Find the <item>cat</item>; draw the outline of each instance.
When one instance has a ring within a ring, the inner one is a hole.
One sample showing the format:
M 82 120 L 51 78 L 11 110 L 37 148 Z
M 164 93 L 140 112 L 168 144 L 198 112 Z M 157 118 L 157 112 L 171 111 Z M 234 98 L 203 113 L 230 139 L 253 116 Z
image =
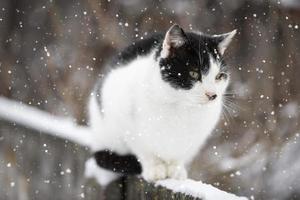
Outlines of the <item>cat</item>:
M 154 181 L 167 178 L 182 179 L 187 179 L 187 172 L 186 168 L 206 142 L 217 123 L 220 117 L 222 109 L 222 97 L 229 83 L 229 78 L 228 68 L 223 59 L 223 54 L 236 33 L 236 30 L 220 35 L 209 35 L 198 32 L 185 32 L 179 25 L 175 24 L 169 28 L 165 34 L 155 34 L 149 38 L 138 41 L 123 50 L 116 57 L 108 66 L 109 70 L 105 76 L 97 82 L 89 100 L 89 123 L 94 135 L 92 147 L 98 164 L 102 166 L 101 159 L 111 156 L 117 160 L 119 164 L 128 158 L 133 164 L 138 173 L 142 172 L 142 177 L 148 181 Z M 110 160 L 111 164 L 106 164 L 105 168 L 113 168 L 114 162 Z

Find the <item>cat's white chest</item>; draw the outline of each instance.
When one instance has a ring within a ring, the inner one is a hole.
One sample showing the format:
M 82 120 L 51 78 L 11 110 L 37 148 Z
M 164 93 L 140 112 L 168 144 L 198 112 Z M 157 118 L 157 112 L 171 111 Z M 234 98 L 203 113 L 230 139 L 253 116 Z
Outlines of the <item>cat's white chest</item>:
M 155 155 L 167 160 L 183 160 L 186 162 L 190 161 L 193 156 L 198 152 L 200 147 L 204 144 L 219 118 L 221 110 L 221 106 L 217 104 L 213 106 L 197 107 L 184 107 L 173 104 L 169 105 L 147 105 L 143 108 L 140 108 L 141 112 L 136 115 L 137 119 L 136 128 L 137 132 L 135 134 L 134 139 L 136 151 L 147 151 L 157 154 Z

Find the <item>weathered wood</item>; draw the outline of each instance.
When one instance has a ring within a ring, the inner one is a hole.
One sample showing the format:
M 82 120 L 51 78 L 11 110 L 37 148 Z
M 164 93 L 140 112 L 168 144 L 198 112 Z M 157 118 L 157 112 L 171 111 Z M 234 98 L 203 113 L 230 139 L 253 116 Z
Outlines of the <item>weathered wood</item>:
M 140 178 L 134 177 L 127 177 L 125 181 L 126 185 L 126 195 L 125 193 L 126 200 L 166 200 L 170 199 L 175 200 L 200 200 L 199 198 L 195 198 L 181 193 L 175 193 L 172 191 L 166 188 L 160 186 L 156 186 L 152 183 L 147 182 L 144 180 Z
M 103 199 L 108 200 L 125 200 L 124 193 L 125 195 L 125 189 L 124 178 L 121 178 L 111 183 L 106 187 L 105 188 L 104 192 Z

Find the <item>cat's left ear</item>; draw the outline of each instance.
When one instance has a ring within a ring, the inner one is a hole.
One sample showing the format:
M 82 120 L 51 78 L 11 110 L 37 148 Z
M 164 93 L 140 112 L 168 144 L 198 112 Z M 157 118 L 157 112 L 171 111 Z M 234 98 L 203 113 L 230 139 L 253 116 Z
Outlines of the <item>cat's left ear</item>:
M 184 45 L 187 41 L 187 37 L 185 33 L 181 27 L 179 25 L 175 24 L 167 31 L 163 42 L 161 54 L 161 57 L 165 58 L 167 57 L 174 51 L 178 48 Z
M 237 31 L 236 29 L 232 31 L 231 32 L 219 35 L 215 35 L 214 38 L 217 38 L 218 42 L 218 49 L 221 54 L 222 55 L 223 55 L 225 51 L 231 42 Z

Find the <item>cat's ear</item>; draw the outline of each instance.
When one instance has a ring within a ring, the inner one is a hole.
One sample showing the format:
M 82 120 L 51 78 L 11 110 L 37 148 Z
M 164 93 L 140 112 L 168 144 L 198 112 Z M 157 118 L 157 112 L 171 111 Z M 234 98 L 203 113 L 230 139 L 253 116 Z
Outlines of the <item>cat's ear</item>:
M 226 33 L 219 35 L 215 35 L 214 38 L 217 38 L 218 44 L 218 49 L 222 56 L 235 35 L 237 31 L 236 29 L 232 31 L 228 33 Z
M 161 57 L 165 58 L 168 57 L 173 50 L 184 45 L 187 40 L 186 34 L 185 34 L 183 30 L 179 25 L 176 24 L 172 26 L 167 32 L 164 39 L 161 53 Z

